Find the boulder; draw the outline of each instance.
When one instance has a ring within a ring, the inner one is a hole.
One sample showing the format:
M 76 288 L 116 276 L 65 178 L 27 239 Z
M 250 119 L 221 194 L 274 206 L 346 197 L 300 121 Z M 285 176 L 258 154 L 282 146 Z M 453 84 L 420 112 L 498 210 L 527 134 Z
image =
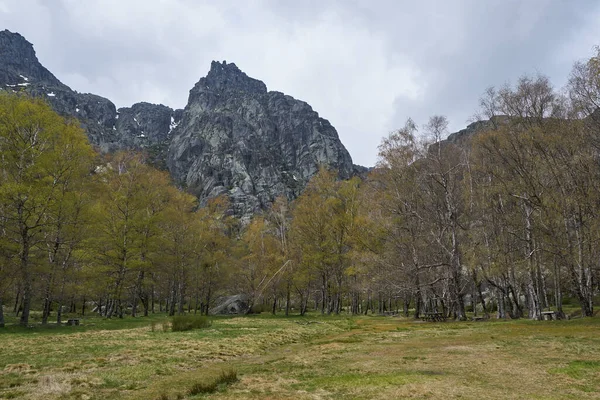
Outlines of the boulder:
M 234 295 L 232 296 L 222 297 L 217 301 L 217 305 L 213 308 L 209 310 L 209 315 L 218 315 L 247 314 L 250 309 L 248 301 L 248 297 L 244 295 Z

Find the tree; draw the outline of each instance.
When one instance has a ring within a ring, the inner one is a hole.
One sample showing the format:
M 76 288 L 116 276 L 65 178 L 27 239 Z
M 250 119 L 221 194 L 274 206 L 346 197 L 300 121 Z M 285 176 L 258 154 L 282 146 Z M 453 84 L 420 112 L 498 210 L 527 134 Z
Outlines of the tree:
M 283 261 L 282 255 L 278 247 L 280 243 L 277 238 L 273 233 L 273 228 L 263 217 L 255 216 L 245 230 L 242 236 L 240 245 L 243 245 L 245 254 L 241 260 L 240 273 L 243 283 L 242 292 L 247 295 L 250 307 L 254 306 L 261 298 L 268 297 L 264 294 L 270 292 L 272 303 L 272 313 L 275 314 L 278 295 L 278 291 L 282 276 L 278 273 Z
M 600 107 L 600 46 L 596 46 L 595 51 L 597 53 L 585 62 L 576 62 L 573 67 L 570 75 L 567 87 L 569 96 L 572 102 L 575 111 L 580 118 L 592 117 L 596 124 L 600 123 L 600 116 L 597 111 Z
M 335 200 L 333 195 L 335 188 L 335 175 L 326 169 L 322 169 L 312 178 L 304 192 L 296 201 L 292 214 L 292 239 L 298 250 L 297 254 L 301 254 L 301 258 L 298 262 L 301 268 L 307 271 L 306 278 L 317 276 L 321 295 L 319 300 L 322 314 L 331 310 L 332 300 L 332 279 L 333 268 L 337 261 L 333 225 L 333 204 Z M 312 282 L 308 281 L 304 286 L 308 288 Z
M 419 187 L 418 178 L 420 171 L 419 162 L 424 156 L 426 152 L 425 144 L 417 139 L 417 127 L 412 120 L 408 119 L 404 127 L 383 139 L 379 147 L 379 159 L 376 170 L 370 176 L 372 193 L 379 194 L 371 198 L 376 200 L 372 205 L 377 212 L 371 211 L 371 217 L 383 231 L 378 235 L 373 235 L 376 241 L 380 241 L 384 245 L 380 247 L 375 242 L 368 246 L 381 256 L 380 262 L 387 273 L 382 276 L 383 281 L 405 296 L 405 303 L 410 303 L 410 297 L 414 298 L 415 310 L 414 318 L 419 318 L 423 308 L 424 298 L 423 288 L 431 285 L 423 284 L 430 278 L 426 275 L 432 267 L 428 267 L 425 255 L 430 244 L 426 239 L 424 199 L 423 192 Z
M 5 250 L 11 258 L 18 259 L 19 280 L 23 290 L 23 311 L 21 315 L 20 324 L 24 326 L 28 324 L 32 300 L 34 295 L 33 288 L 35 273 L 34 269 L 43 263 L 39 251 L 46 241 L 49 227 L 55 225 L 57 221 L 52 215 L 57 216 L 56 210 L 65 191 L 69 191 L 72 185 L 89 174 L 93 153 L 81 128 L 73 121 L 66 121 L 51 110 L 46 103 L 23 96 L 1 94 L 0 99 L 0 189 L 0 209 L 5 219 L 6 239 L 10 244 Z
M 127 287 L 135 288 L 130 296 L 135 303 L 138 298 L 145 296 L 141 292 L 146 270 L 150 267 L 149 253 L 157 248 L 156 241 L 158 230 L 158 218 L 168 199 L 168 180 L 164 174 L 146 165 L 142 156 L 137 154 L 118 153 L 97 175 L 99 186 L 98 191 L 99 199 L 95 206 L 95 235 L 86 241 L 89 265 L 95 266 L 95 272 L 103 277 L 102 281 L 106 283 L 103 315 L 110 318 L 115 314 L 121 316 Z
M 176 310 L 176 304 L 178 305 L 177 312 L 183 315 L 187 291 L 190 281 L 191 270 L 200 244 L 199 238 L 200 232 L 198 221 L 192 212 L 196 205 L 196 199 L 192 196 L 170 187 L 169 203 L 160 219 L 159 228 L 162 233 L 160 243 L 161 245 L 157 255 L 157 265 L 161 271 L 157 273 L 169 282 L 168 289 L 168 315 L 174 315 Z
M 465 200 L 463 194 L 465 193 L 462 187 L 467 155 L 463 150 L 451 144 L 444 144 L 440 141 L 447 133 L 448 120 L 442 116 L 432 116 L 425 128 L 425 132 L 433 142 L 428 149 L 423 167 L 422 190 L 426 191 L 428 215 L 434 218 L 432 234 L 432 240 L 439 246 L 440 254 L 439 263 L 447 266 L 449 289 L 456 319 L 461 320 L 466 319 L 464 300 L 463 263 L 462 265 L 463 248 L 462 227 L 467 225 L 462 221 L 467 215 L 464 211 Z

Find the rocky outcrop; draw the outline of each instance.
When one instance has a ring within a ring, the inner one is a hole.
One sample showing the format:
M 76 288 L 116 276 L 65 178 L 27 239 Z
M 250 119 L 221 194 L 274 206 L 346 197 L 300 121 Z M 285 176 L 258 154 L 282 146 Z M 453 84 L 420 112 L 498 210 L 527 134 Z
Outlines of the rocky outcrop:
M 470 123 L 467 127 L 459 131 L 450 134 L 447 139 L 443 142 L 456 144 L 457 145 L 464 145 L 470 141 L 474 135 L 480 132 L 486 131 L 508 123 L 510 118 L 500 114 L 499 116 L 495 116 L 488 120 L 481 120 Z
M 247 314 L 250 310 L 249 302 L 247 296 L 243 295 L 235 295 L 221 298 L 216 301 L 216 306 L 210 309 L 209 312 L 210 315 L 220 315 L 243 314 Z
M 176 180 L 185 184 L 189 190 L 203 200 L 222 194 L 230 195 L 235 215 L 249 215 L 267 206 L 277 197 L 282 195 L 292 199 L 299 195 L 308 181 L 322 166 L 337 170 L 341 178 L 349 178 L 353 173 L 353 164 L 348 152 L 341 143 L 335 129 L 306 103 L 279 92 L 268 91 L 264 83 L 249 77 L 234 64 L 213 62 L 207 76 L 201 79 L 190 92 L 189 101 L 183 112 L 181 122 L 173 132 L 167 161 L 170 172 Z
M 49 85 L 66 87 L 56 77 L 40 64 L 38 60 L 32 45 L 24 37 L 19 34 L 5 30 L 0 33 L 0 82 L 3 82 L 3 86 L 8 86 L 12 84 L 16 87 L 25 87 L 30 84 L 29 80 L 36 82 L 45 82 Z
M 92 94 L 78 93 L 61 82 L 39 62 L 31 43 L 17 33 L 6 31 L 0 32 L 0 87 L 5 90 L 25 92 L 33 96 L 43 98 L 61 115 L 78 119 L 87 133 L 91 143 L 101 151 L 106 152 L 129 149 L 141 149 L 146 147 L 157 146 L 166 142 L 170 132 L 180 119 L 181 110 L 173 110 L 167 106 L 144 103 L 138 103 L 129 108 L 116 109 L 115 105 L 108 99 Z M 122 113 L 124 118 L 119 118 Z
M 271 204 L 279 195 L 291 199 L 297 197 L 321 166 L 339 171 L 340 179 L 367 172 L 363 167 L 353 165 L 349 154 L 342 144 L 334 127 L 304 102 L 279 92 L 268 91 L 264 83 L 249 77 L 234 64 L 223 62 L 212 62 L 210 72 L 191 89 L 188 103 L 184 110 L 174 110 L 166 106 L 144 103 L 118 109 L 108 99 L 91 94 L 78 93 L 62 83 L 50 72 L 39 63 L 32 45 L 20 35 L 5 30 L 0 33 L 0 87 L 5 90 L 26 92 L 34 96 L 44 98 L 61 115 L 78 119 L 87 133 L 91 143 L 103 152 L 132 149 L 147 151 L 153 164 L 161 168 L 168 168 L 174 180 L 204 201 L 225 193 L 231 200 L 233 214 L 246 218 Z

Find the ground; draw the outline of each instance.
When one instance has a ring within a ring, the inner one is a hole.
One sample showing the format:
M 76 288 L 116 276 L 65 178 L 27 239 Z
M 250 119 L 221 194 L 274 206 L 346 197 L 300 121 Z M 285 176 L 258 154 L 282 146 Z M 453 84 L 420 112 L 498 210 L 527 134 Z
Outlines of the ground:
M 396 398 L 435 399 L 523 399 L 600 399 L 600 318 L 563 321 L 502 321 L 427 323 L 395 317 L 323 317 L 315 315 L 289 318 L 264 316 L 214 318 L 211 328 L 184 332 L 163 331 L 168 318 L 157 315 L 147 318 L 106 320 L 98 318 L 86 318 L 79 327 L 34 328 L 25 330 L 15 327 L 0 329 L 0 398 L 47 399 L 306 399 L 392 399 Z M 215 384 L 210 394 L 193 389 L 208 382 L 218 382 L 224 371 L 237 371 L 237 381 Z

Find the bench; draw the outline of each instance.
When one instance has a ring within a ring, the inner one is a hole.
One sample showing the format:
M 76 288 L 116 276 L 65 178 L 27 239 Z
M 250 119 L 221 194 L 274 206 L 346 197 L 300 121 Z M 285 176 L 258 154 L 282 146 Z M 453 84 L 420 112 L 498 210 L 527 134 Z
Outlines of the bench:
M 67 321 L 67 325 L 70 326 L 78 326 L 80 324 L 80 320 L 78 319 L 70 319 Z
M 541 319 L 544 320 L 556 320 L 558 319 L 558 315 L 557 312 L 553 311 L 542 311 L 541 314 Z
M 472 319 L 472 321 L 483 321 L 487 319 L 486 317 L 482 316 L 473 316 Z
M 383 311 L 385 312 L 378 314 L 381 316 L 397 316 L 398 314 L 398 312 L 392 311 Z
M 422 319 L 423 321 L 436 322 L 444 322 L 446 321 L 446 317 L 443 313 L 439 312 L 426 312 L 425 314 L 424 312 Z

